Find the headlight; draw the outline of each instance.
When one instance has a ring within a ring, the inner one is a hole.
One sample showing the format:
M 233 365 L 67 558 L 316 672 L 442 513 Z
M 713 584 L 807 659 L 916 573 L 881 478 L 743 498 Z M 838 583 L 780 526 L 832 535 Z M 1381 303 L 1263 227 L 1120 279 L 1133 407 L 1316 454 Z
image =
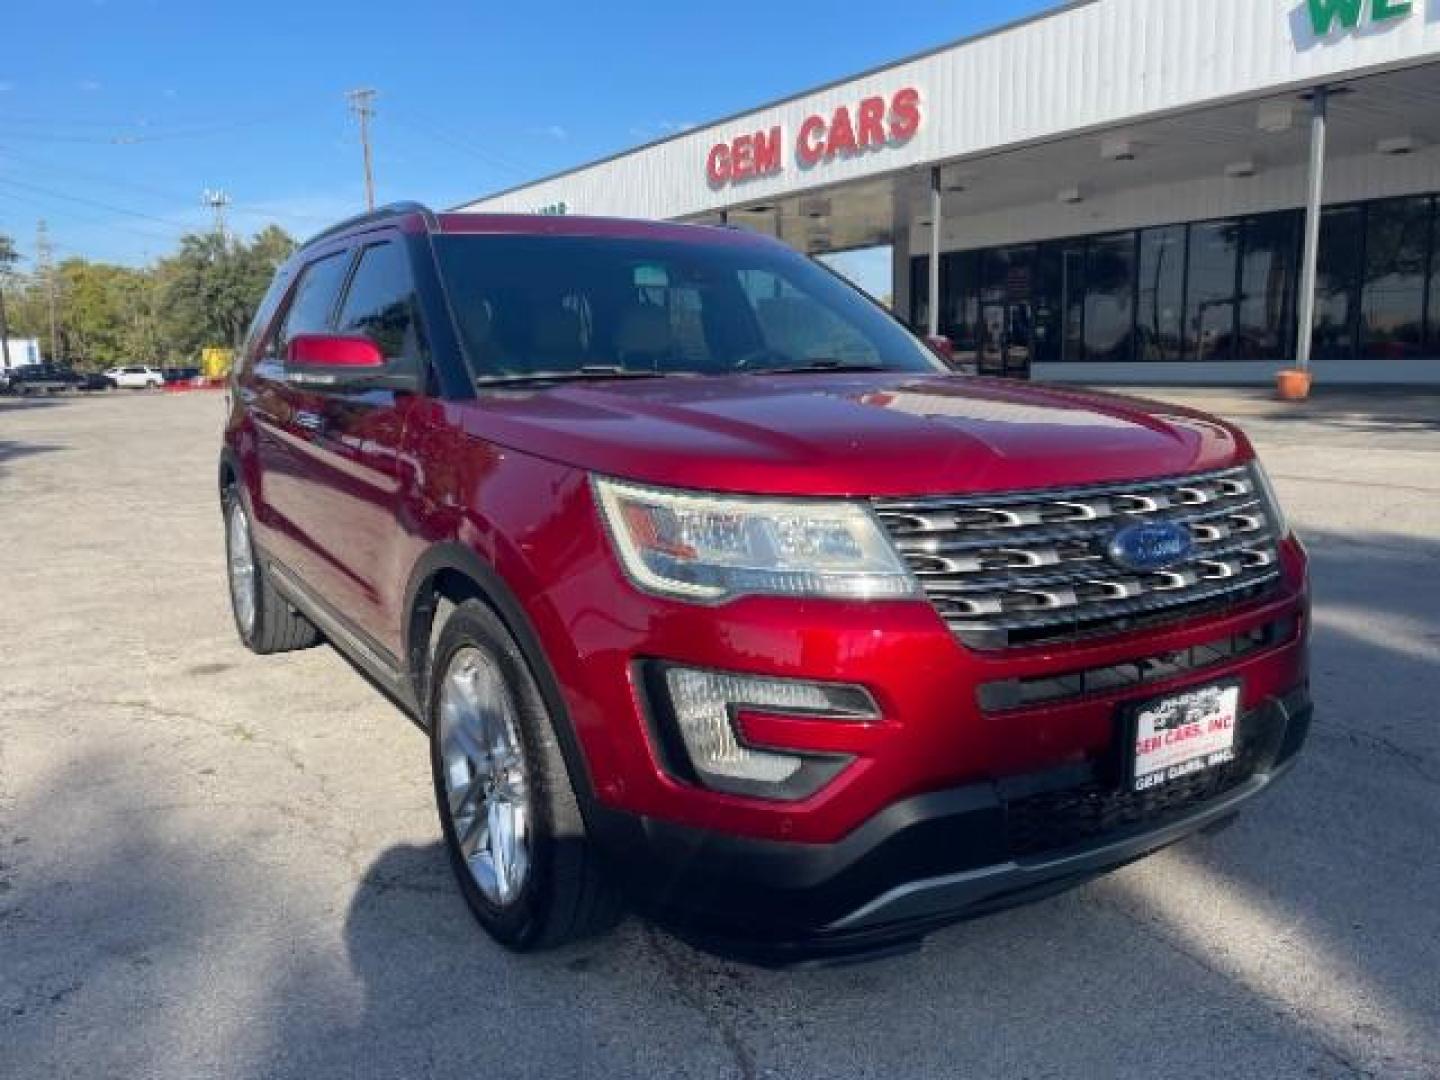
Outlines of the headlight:
M 1274 529 L 1276 538 L 1282 539 L 1290 534 L 1290 527 L 1281 503 L 1265 468 L 1258 458 L 1252 462 L 1251 471 L 1259 494 L 1267 514 Z
M 596 477 L 597 498 L 624 567 L 636 584 L 647 591 L 686 599 L 717 602 L 752 593 L 854 599 L 893 599 L 916 595 L 917 584 L 866 506 L 840 501 L 777 500 L 688 493 L 636 486 Z

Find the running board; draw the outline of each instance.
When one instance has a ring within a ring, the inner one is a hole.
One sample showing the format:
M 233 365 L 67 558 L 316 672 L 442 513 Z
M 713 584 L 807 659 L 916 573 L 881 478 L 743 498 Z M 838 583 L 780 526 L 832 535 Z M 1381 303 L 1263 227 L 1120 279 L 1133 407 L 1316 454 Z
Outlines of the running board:
M 308 589 L 292 571 L 272 558 L 263 556 L 266 569 L 277 589 L 288 602 L 313 623 L 331 643 L 378 683 L 380 687 L 414 718 L 418 713 L 413 691 L 403 670 L 389 651 L 354 626 L 342 615 Z

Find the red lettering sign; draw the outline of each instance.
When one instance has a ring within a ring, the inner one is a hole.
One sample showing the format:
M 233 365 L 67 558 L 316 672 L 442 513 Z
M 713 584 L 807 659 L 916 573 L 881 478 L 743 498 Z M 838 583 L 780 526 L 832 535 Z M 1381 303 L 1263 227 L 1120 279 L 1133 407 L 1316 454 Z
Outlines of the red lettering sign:
M 794 142 L 795 161 L 803 168 L 809 169 L 834 160 L 896 147 L 915 137 L 922 123 L 921 95 L 915 87 L 905 87 L 887 99 L 878 95 L 863 99 L 854 106 L 839 105 L 828 116 L 816 114 L 803 119 Z M 784 170 L 783 131 L 777 126 L 765 131 L 743 134 L 710 148 L 705 171 L 712 187 L 718 188 L 780 173 Z

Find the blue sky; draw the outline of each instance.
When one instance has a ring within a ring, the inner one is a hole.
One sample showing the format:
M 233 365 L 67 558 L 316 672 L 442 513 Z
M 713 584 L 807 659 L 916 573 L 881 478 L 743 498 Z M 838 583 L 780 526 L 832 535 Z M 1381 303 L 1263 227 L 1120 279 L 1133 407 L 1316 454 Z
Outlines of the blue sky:
M 902 6 L 834 0 L 730 0 L 722 5 L 645 0 L 617 4 L 415 0 L 403 4 L 304 0 L 215 3 L 197 0 L 5 0 L 0 68 L 0 227 L 30 257 L 37 218 L 46 218 L 59 256 L 81 255 L 136 264 L 167 253 L 180 234 L 210 221 L 200 201 L 205 188 L 222 188 L 232 197 L 231 226 L 248 233 L 272 220 L 303 236 L 363 207 L 359 138 L 343 99 L 346 89 L 366 85 L 379 91 L 375 129 L 377 188 L 381 202 L 410 197 L 442 207 L 576 164 L 1050 7 L 1048 0 L 919 0 Z

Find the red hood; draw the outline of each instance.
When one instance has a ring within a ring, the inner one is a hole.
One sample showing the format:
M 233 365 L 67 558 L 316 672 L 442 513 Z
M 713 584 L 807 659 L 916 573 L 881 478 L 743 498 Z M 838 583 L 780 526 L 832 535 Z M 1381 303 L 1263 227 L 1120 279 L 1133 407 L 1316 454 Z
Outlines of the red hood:
M 583 384 L 489 395 L 484 400 L 449 406 L 464 429 L 482 439 L 598 473 L 674 487 L 766 494 L 895 496 L 1051 487 L 1147 478 L 1222 468 L 1252 456 L 1243 434 L 1201 413 L 1113 395 L 953 376 L 839 375 L 745 376 Z

